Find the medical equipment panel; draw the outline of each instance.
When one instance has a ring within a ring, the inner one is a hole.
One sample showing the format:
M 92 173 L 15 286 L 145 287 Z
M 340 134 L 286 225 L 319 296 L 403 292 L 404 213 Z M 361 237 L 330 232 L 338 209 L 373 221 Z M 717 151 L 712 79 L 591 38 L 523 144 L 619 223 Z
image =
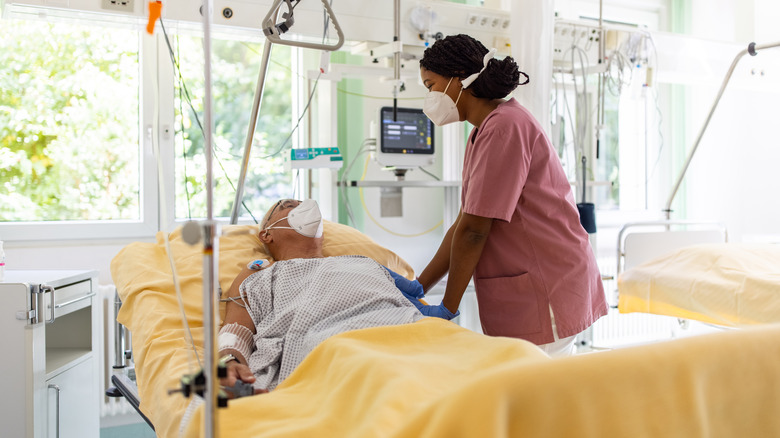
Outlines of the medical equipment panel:
M 393 107 L 381 107 L 379 118 L 380 122 L 380 140 L 376 158 L 380 165 L 411 168 L 433 164 L 434 146 L 434 125 L 421 109 L 407 108 L 396 108 L 395 113 Z
M 329 147 L 325 148 L 294 148 L 289 151 L 289 155 L 285 156 L 284 166 L 286 170 L 305 168 L 328 168 L 337 169 L 342 167 L 343 163 L 343 158 L 338 147 Z
M 97 286 L 97 271 L 35 271 L 7 271 L 3 282 L 0 282 L 0 296 L 4 300 L 0 312 L 0 329 L 4 333 L 0 346 L 7 356 L 0 378 L 0 386 L 5 396 L 0 403 L 0 422 L 8 436 L 29 437 L 62 436 L 99 437 L 99 406 L 100 400 L 97 372 L 97 307 L 93 307 Z

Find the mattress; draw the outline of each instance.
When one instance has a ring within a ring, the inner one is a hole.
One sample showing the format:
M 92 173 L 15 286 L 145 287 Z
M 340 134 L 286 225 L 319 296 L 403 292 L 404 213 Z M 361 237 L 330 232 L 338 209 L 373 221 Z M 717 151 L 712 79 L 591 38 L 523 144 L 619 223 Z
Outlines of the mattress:
M 621 313 L 639 312 L 671 316 L 731 327 L 739 327 L 776 322 L 780 322 L 780 245 L 720 243 L 689 246 L 652 260 L 628 270 L 621 274 L 618 280 L 619 308 Z

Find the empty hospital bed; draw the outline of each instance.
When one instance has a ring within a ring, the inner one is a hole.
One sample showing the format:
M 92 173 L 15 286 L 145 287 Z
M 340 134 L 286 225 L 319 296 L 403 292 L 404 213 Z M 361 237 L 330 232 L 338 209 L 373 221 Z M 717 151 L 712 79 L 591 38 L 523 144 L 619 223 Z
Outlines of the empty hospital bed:
M 768 244 L 748 244 L 728 243 L 726 228 L 719 224 L 708 224 L 679 221 L 663 221 L 628 224 L 621 230 L 618 248 L 618 307 L 621 313 L 640 312 L 669 316 L 727 327 L 743 327 L 751 325 L 780 322 L 780 245 Z
M 673 202 L 725 90 L 739 61 L 746 55 L 755 56 L 759 51 L 780 47 L 780 42 L 758 45 L 754 42 L 736 54 L 704 122 L 679 172 L 664 208 L 667 220 L 654 223 L 663 225 L 662 233 L 636 234 L 634 250 L 627 249 L 631 244 L 628 236 L 632 223 L 623 228 L 618 239 L 618 273 L 619 308 L 621 312 L 644 312 L 695 320 L 722 326 L 739 327 L 780 322 L 780 245 L 766 244 L 739 244 L 727 243 L 727 235 L 724 227 L 721 233 L 713 230 L 676 232 L 671 227 L 686 223 L 670 221 Z M 628 254 L 639 254 L 632 261 Z
M 780 436 L 780 398 L 780 377 L 775 369 L 780 357 L 780 327 L 774 325 L 553 360 L 527 341 L 483 336 L 444 320 L 428 318 L 413 324 L 357 330 L 336 335 L 316 347 L 286 380 L 272 392 L 230 401 L 227 407 L 218 410 L 218 429 L 222 436 L 349 437 L 521 436 L 528 437 L 570 436 L 589 437 L 618 436 L 646 437 L 739 436 Z M 156 243 L 131 243 L 112 260 L 112 274 L 123 303 L 117 319 L 131 330 L 140 408 L 160 437 L 202 436 L 202 410 L 187 411 L 190 400 L 168 391 L 179 387 L 179 378 L 197 368 L 183 327 L 162 238 L 160 233 Z M 182 290 L 183 302 L 196 348 L 202 353 L 201 249 L 184 244 L 178 229 L 169 236 Z M 363 254 L 404 274 L 412 274 L 407 263 L 358 232 L 343 225 L 325 222 L 324 255 Z M 263 254 L 259 241 L 240 226 L 229 226 L 220 242 L 220 285 L 225 291 L 242 266 Z

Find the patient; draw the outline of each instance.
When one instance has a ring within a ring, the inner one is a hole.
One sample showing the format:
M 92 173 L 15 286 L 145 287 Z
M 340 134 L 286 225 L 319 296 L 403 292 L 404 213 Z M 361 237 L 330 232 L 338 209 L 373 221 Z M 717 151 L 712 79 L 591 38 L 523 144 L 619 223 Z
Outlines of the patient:
M 323 227 L 320 211 L 315 201 L 280 200 L 270 209 L 261 223 L 259 238 L 275 261 L 271 264 L 263 263 L 260 267 L 246 268 L 237 276 L 228 292 L 225 321 L 219 333 L 218 342 L 221 362 L 227 365 L 228 375 L 220 381 L 224 387 L 232 387 L 237 379 L 254 385 L 257 393 L 273 389 L 291 373 L 310 351 L 327 338 L 346 331 L 371 327 L 412 323 L 424 317 L 396 286 L 388 270 L 374 260 L 361 256 L 324 257 L 322 253 Z

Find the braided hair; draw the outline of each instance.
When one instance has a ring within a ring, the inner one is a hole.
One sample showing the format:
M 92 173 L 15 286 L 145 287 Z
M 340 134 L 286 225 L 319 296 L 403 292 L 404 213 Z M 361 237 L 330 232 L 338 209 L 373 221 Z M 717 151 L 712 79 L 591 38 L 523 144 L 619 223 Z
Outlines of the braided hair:
M 420 62 L 420 66 L 434 73 L 447 77 L 458 77 L 462 79 L 472 74 L 480 71 L 483 67 L 483 59 L 489 50 L 479 41 L 465 34 L 448 36 L 436 42 L 426 49 Z M 491 99 L 504 98 L 509 94 L 519 85 L 523 85 L 529 82 L 528 75 L 520 71 L 514 59 L 508 56 L 501 60 L 495 58 L 488 61 L 487 67 L 469 87 L 475 97 Z M 519 82 L 520 74 L 524 75 L 526 79 L 524 83 Z

